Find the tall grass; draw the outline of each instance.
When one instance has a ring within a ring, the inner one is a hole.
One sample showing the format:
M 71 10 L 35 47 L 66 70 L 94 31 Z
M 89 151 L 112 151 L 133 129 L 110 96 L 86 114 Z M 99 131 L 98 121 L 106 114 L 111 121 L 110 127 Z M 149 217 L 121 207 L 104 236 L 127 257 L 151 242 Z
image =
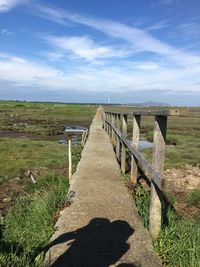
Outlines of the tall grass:
M 68 185 L 68 181 L 67 177 L 59 175 L 53 172 L 49 172 L 38 179 L 36 184 L 30 184 L 25 187 L 25 191 L 18 198 L 16 205 L 10 210 L 0 226 L 2 229 L 2 237 L 0 241 L 0 266 L 4 267 L 13 266 L 11 267 L 38 266 L 42 266 L 42 264 L 44 253 L 44 248 L 54 231 L 55 218 L 57 217 L 57 211 L 62 207 L 66 200 Z M 81 146 L 74 146 L 72 155 L 73 161 L 73 170 L 75 170 L 81 154 Z
M 200 208 L 200 189 L 196 189 L 192 190 L 188 196 L 188 199 L 187 200 L 189 205 L 191 206 L 195 206 Z
M 37 265 L 38 259 L 45 245 L 54 231 L 54 214 L 58 209 L 62 207 L 66 197 L 66 190 L 68 185 L 66 177 L 58 176 L 54 175 L 57 184 L 55 184 L 47 189 L 43 186 L 37 191 L 31 194 L 22 194 L 19 198 L 14 208 L 8 212 L 3 224 L 3 234 L 0 246 L 1 247 L 0 260 L 0 266 L 23 266 L 24 263 L 33 265 Z M 46 175 L 47 180 L 49 179 L 49 175 L 53 177 L 53 174 Z M 44 176 L 42 180 L 46 180 Z
M 163 227 L 159 235 L 158 239 L 153 242 L 153 245 L 155 250 L 161 258 L 164 266 L 177 267 L 200 267 L 200 225 L 198 221 L 192 222 L 185 221 L 178 216 L 172 207 L 168 207 L 166 216 L 168 220 L 168 224 Z M 133 192 L 133 196 L 140 215 L 143 221 L 146 228 L 148 228 L 149 222 L 149 204 L 150 198 L 148 193 L 141 186 L 136 186 Z

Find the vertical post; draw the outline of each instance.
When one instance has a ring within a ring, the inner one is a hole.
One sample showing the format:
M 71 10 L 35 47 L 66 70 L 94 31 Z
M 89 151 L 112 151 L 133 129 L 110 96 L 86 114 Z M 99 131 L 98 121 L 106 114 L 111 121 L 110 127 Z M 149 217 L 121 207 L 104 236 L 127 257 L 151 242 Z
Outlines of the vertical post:
M 72 155 L 71 151 L 72 153 L 71 148 L 71 135 L 69 135 L 68 146 L 68 156 L 69 170 L 69 182 L 71 180 L 72 174 Z
M 109 124 L 105 123 L 105 129 L 108 134 L 108 125 Z M 106 111 L 105 115 L 105 119 L 108 120 L 108 113 Z
M 133 118 L 133 130 L 132 141 L 132 145 L 135 150 L 138 150 L 139 142 L 140 130 L 140 126 L 141 116 L 139 115 L 134 115 Z M 138 173 L 138 168 L 137 164 L 133 155 L 131 157 L 131 182 L 136 185 Z
M 109 124 L 108 127 L 108 134 L 110 137 L 111 128 Z M 108 113 L 108 120 L 110 123 L 110 113 Z
M 121 156 L 121 170 L 124 175 L 126 171 L 126 149 L 122 141 Z M 128 115 L 124 114 L 122 116 L 122 133 L 125 137 L 127 133 L 127 116 Z
M 153 158 L 152 165 L 153 165 L 155 169 L 161 173 L 163 173 L 165 154 L 165 143 L 166 135 L 167 121 L 167 117 L 165 116 L 155 116 L 154 135 L 154 139 Z M 150 225 L 149 230 L 152 238 L 155 239 L 158 237 L 161 228 L 162 218 L 162 205 L 160 197 L 160 192 L 156 185 L 155 185 L 152 180 L 151 184 L 151 188 L 150 207 Z
M 112 112 L 111 114 L 111 122 L 114 127 L 115 125 L 115 120 L 114 116 L 115 116 Z M 114 138 L 115 134 L 115 133 L 113 129 L 111 131 L 111 135 L 112 141 L 113 141 L 115 137 Z
M 110 125 L 110 136 L 109 134 L 111 140 L 112 136 L 112 127 Z M 112 122 L 112 113 L 110 113 L 110 119 L 109 120 L 111 124 Z
M 120 158 L 120 140 L 118 136 L 116 136 L 116 156 L 119 162 Z M 118 113 L 116 116 L 116 127 L 119 132 L 120 130 L 120 116 Z
M 101 112 L 103 123 L 103 127 L 104 131 L 106 127 L 105 119 L 106 120 L 105 110 L 104 112 L 103 108 Z

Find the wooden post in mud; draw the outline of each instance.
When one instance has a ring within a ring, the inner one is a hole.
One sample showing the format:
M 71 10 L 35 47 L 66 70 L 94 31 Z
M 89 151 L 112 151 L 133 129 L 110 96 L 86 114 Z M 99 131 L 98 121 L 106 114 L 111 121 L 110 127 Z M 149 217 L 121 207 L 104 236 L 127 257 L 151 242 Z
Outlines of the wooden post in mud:
M 132 145 L 134 149 L 138 150 L 139 143 L 140 129 L 140 124 L 141 116 L 139 115 L 134 115 L 133 118 L 133 130 L 132 141 Z M 133 155 L 131 157 L 131 182 L 136 185 L 138 173 L 138 168 L 137 164 Z
M 68 146 L 68 159 L 69 169 L 68 173 L 69 177 L 69 182 L 71 180 L 72 174 L 72 147 L 71 149 L 72 144 L 71 135 L 69 135 Z
M 126 148 L 123 142 L 122 141 L 121 154 L 121 170 L 124 175 L 126 171 Z M 122 133 L 126 138 L 127 130 L 127 114 L 122 114 Z
M 154 140 L 153 155 L 153 159 L 152 164 L 154 168 L 162 174 L 163 173 L 165 154 L 165 142 L 166 136 L 167 120 L 167 116 L 155 116 L 154 133 Z M 153 181 L 151 181 L 151 186 L 150 207 L 150 225 L 149 230 L 152 238 L 155 239 L 158 237 L 161 228 L 162 218 L 162 207 L 161 196 L 161 192 L 159 189 Z M 162 180 L 161 183 L 162 185 Z

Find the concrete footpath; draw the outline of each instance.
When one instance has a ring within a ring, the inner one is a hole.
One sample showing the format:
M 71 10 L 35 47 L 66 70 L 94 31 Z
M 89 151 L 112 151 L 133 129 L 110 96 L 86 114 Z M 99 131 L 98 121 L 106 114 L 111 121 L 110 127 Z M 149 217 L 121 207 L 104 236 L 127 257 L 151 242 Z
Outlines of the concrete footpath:
M 46 266 L 67 266 L 88 267 L 92 266 L 96 267 L 117 266 L 157 267 L 162 266 L 160 260 L 153 252 L 149 233 L 144 228 L 138 214 L 133 200 L 125 185 L 111 144 L 109 138 L 103 129 L 100 114 L 97 113 L 90 128 L 90 134 L 82 153 L 82 158 L 78 165 L 77 170 L 72 179 L 70 190 L 73 191 L 72 204 L 63 211 L 56 225 L 57 229 L 49 244 L 49 248 L 46 255 Z

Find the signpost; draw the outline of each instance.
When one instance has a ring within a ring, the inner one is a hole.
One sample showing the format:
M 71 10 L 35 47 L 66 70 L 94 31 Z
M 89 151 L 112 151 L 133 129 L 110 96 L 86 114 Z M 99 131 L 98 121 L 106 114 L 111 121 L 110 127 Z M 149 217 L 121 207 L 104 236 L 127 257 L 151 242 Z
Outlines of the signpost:
M 85 143 L 86 138 L 88 131 L 88 129 L 86 128 L 78 128 L 66 127 L 65 130 L 65 134 L 67 135 L 68 139 L 68 168 L 68 172 L 69 182 L 71 181 L 72 175 L 72 136 L 76 134 L 82 134 L 82 145 L 86 144 Z

